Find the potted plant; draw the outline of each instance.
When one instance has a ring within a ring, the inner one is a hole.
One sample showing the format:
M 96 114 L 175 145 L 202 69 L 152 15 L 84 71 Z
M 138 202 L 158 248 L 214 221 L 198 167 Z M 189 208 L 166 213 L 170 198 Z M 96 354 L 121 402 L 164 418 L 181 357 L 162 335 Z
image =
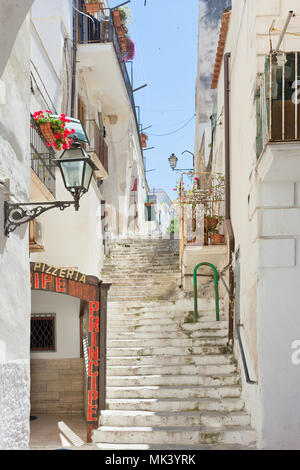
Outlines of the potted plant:
M 219 230 L 220 224 L 226 219 L 222 216 L 216 216 L 215 218 L 217 221 L 217 225 L 213 228 L 210 231 L 209 236 L 213 245 L 225 244 L 224 243 L 224 238 L 225 238 L 223 234 L 219 233 Z
M 33 117 L 40 128 L 40 130 L 44 137 L 47 143 L 48 148 L 52 146 L 57 150 L 67 149 L 70 148 L 72 141 L 71 135 L 75 133 L 75 129 L 66 129 L 66 123 L 70 122 L 63 113 L 58 117 L 53 117 L 52 111 L 46 110 L 45 112 L 41 111 L 38 111 L 33 114 Z
M 94 14 L 100 11 L 103 7 L 102 2 L 98 2 L 97 0 L 85 0 L 85 5 L 87 13 L 92 14 Z
M 121 12 L 120 9 L 115 9 L 117 10 L 113 10 L 112 13 L 113 20 L 117 28 L 122 26 Z
M 141 138 L 142 147 L 145 148 L 147 147 L 147 143 L 148 137 L 146 134 L 142 133 L 141 134 L 140 136 Z
M 135 55 L 135 45 L 133 41 L 131 40 L 129 36 L 125 36 L 126 44 L 126 53 L 123 54 L 123 57 L 124 61 L 129 61 L 134 59 Z M 145 147 L 147 146 L 146 144 Z
M 210 237 L 213 245 L 219 245 L 224 244 L 224 235 L 219 233 L 211 233 Z

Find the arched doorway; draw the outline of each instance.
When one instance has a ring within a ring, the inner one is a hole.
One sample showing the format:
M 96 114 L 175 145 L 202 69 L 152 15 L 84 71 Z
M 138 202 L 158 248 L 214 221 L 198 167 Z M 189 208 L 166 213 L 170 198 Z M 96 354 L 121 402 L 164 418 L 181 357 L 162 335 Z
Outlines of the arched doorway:
M 31 288 L 35 292 L 34 307 L 34 313 L 31 320 L 32 327 L 31 348 L 38 352 L 47 351 L 47 355 L 41 364 L 45 378 L 42 385 L 35 376 L 31 386 L 41 389 L 39 393 L 31 397 L 38 396 L 40 410 L 44 403 L 43 397 L 47 408 L 46 386 L 53 389 L 53 383 L 49 385 L 56 373 L 63 381 L 59 382 L 57 393 L 52 395 L 52 406 L 58 410 L 64 410 L 62 404 L 70 403 L 69 412 L 73 412 L 72 405 L 80 411 L 80 403 L 72 404 L 71 390 L 67 386 L 71 379 L 76 381 L 76 370 L 78 375 L 78 387 L 83 379 L 82 409 L 84 413 L 87 425 L 87 442 L 91 442 L 93 429 L 97 429 L 100 410 L 105 408 L 106 366 L 106 302 L 109 285 L 103 284 L 96 276 L 88 276 L 73 269 L 58 268 L 43 263 L 35 262 L 30 264 Z M 44 310 L 41 314 L 37 314 L 39 302 L 44 304 Z M 32 398 L 32 409 L 38 405 Z M 46 371 L 47 366 L 52 370 L 52 375 Z M 51 413 L 49 406 L 46 412 Z M 37 358 L 35 365 L 39 363 Z M 37 357 L 42 358 L 40 353 Z M 78 403 L 78 393 L 76 397 Z

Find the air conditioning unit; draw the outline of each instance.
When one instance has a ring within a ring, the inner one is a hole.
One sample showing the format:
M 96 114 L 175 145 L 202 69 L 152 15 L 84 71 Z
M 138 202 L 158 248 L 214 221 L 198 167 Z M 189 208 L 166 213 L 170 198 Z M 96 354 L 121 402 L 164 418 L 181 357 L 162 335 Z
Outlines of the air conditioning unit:
M 39 222 L 35 219 L 34 219 L 29 222 L 29 248 L 30 252 L 38 252 L 45 251 L 44 248 L 44 244 L 42 230 L 42 226 L 40 222 Z

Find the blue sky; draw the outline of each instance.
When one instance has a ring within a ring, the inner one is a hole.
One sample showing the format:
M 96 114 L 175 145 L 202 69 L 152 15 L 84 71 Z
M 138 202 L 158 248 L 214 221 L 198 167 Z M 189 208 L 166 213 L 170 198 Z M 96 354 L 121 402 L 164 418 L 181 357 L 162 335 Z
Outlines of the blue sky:
M 155 188 L 164 188 L 172 199 L 177 196 L 173 189 L 180 174 L 170 170 L 168 158 L 173 152 L 179 157 L 178 168 L 192 168 L 192 156 L 188 154 L 180 155 L 185 149 L 194 152 L 195 110 L 195 91 L 197 68 L 198 12 L 198 0 L 147 0 L 147 7 L 144 6 L 144 0 L 131 0 L 129 6 L 132 16 L 129 26 L 129 33 L 136 46 L 136 53 L 133 65 L 134 89 L 147 83 L 147 87 L 135 92 L 136 105 L 140 107 L 141 122 L 144 128 L 153 125 L 150 129 L 144 131 L 149 135 L 148 146 L 156 148 L 145 152 L 147 170 L 156 169 L 152 172 L 147 172 L 147 177 L 150 189 Z M 190 120 L 189 124 L 178 132 L 172 133 L 183 126 Z M 112 2 L 113 6 L 120 2 Z M 166 136 L 162 134 L 173 134 Z

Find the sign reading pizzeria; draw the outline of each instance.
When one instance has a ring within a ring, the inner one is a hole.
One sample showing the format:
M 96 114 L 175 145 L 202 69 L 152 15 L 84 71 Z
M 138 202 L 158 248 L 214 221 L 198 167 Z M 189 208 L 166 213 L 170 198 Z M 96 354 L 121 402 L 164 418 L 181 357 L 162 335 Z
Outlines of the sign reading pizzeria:
M 100 391 L 99 392 L 100 376 L 100 356 L 102 359 L 105 355 L 101 349 L 104 345 L 100 344 L 100 331 L 101 327 L 100 323 L 101 287 L 101 282 L 96 276 L 88 276 L 73 269 L 59 268 L 42 263 L 36 263 L 32 262 L 30 265 L 31 289 L 51 292 L 68 295 L 79 298 L 87 302 L 88 308 L 88 373 L 87 396 L 87 442 L 91 442 L 92 433 L 93 429 L 98 428 Z M 106 393 L 103 389 L 101 392 Z

